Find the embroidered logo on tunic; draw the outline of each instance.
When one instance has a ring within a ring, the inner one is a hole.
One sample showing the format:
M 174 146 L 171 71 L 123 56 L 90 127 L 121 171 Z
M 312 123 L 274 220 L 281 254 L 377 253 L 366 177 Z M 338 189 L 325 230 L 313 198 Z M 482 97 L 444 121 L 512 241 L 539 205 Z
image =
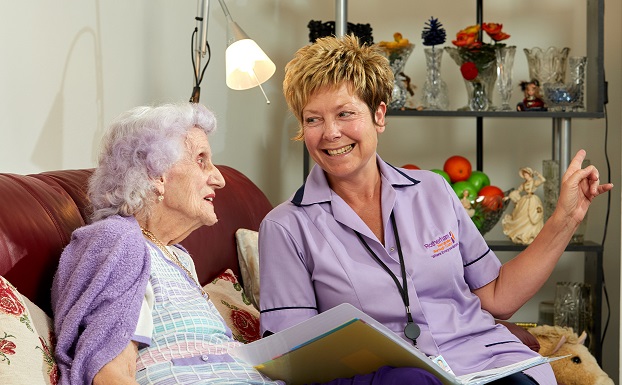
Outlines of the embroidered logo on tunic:
M 432 257 L 434 258 L 443 254 L 458 246 L 454 235 L 451 231 L 446 234 L 442 235 L 428 243 L 423 244 L 425 248 L 431 250 L 433 253 Z

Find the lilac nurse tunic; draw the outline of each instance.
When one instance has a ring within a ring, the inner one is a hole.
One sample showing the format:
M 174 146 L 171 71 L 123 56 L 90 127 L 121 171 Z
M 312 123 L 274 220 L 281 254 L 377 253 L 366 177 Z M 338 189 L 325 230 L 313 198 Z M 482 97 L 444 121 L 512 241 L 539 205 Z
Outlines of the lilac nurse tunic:
M 397 169 L 377 157 L 382 179 L 381 195 L 385 242 L 384 246 L 360 218 L 330 187 L 321 168 L 315 166 L 304 184 L 288 202 L 283 203 L 270 212 L 263 221 L 259 232 L 261 329 L 273 332 L 289 327 L 344 302 L 354 305 L 405 338 L 403 331 L 406 321 L 405 305 L 394 281 L 373 258 L 357 236 L 356 231 L 402 283 L 396 239 L 390 220 L 391 211 L 395 216 L 398 234 L 405 261 L 410 310 L 422 332 L 416 342 L 419 349 L 430 356 L 442 355 L 456 375 L 460 375 L 517 362 L 537 355 L 501 325 L 496 325 L 492 316 L 482 309 L 479 298 L 471 292 L 493 281 L 498 275 L 501 264 L 470 219 L 455 193 L 442 177 L 429 171 Z M 552 369 L 547 364 L 525 371 L 542 385 L 556 385 Z

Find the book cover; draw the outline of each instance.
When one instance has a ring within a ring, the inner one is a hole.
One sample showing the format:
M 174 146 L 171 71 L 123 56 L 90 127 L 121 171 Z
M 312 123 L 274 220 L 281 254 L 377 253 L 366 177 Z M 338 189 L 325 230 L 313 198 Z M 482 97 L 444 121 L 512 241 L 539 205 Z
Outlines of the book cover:
M 445 385 L 481 385 L 540 364 L 551 361 L 551 359 L 539 356 L 513 365 L 457 377 L 443 370 L 431 359 L 380 323 L 349 304 L 342 304 L 295 326 L 249 344 L 237 347 L 229 353 L 234 356 L 252 365 L 258 370 L 270 378 L 284 381 L 290 385 L 304 384 L 315 382 L 327 382 L 336 378 L 345 378 L 360 374 L 370 373 L 385 365 L 397 367 L 417 367 L 431 372 Z

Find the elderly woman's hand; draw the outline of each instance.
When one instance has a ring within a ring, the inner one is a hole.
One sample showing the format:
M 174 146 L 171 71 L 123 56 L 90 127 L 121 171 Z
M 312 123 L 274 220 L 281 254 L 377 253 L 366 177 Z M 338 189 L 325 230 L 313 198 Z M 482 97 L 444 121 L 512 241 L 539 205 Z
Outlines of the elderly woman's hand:
M 138 383 L 135 379 L 136 371 L 136 359 L 138 352 L 137 342 L 130 341 L 124 350 L 116 357 L 111 361 L 102 367 L 102 368 L 95 376 L 93 380 L 93 385 L 138 385 Z
M 583 150 L 579 150 L 571 162 L 567 170 L 562 177 L 562 185 L 556 211 L 559 211 L 577 226 L 583 220 L 592 201 L 595 197 L 612 189 L 612 183 L 600 184 L 598 171 L 592 164 L 583 169 L 580 167 L 587 153 Z

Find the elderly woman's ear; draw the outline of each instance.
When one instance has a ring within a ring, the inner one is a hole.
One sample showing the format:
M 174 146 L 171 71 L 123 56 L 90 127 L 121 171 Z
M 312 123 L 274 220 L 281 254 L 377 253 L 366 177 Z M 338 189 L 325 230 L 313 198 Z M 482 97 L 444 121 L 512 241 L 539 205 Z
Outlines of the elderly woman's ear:
M 164 176 L 160 176 L 158 177 L 153 179 L 154 188 L 154 192 L 156 195 L 157 200 L 160 201 L 162 200 L 164 196 L 165 188 L 164 186 L 165 180 Z

